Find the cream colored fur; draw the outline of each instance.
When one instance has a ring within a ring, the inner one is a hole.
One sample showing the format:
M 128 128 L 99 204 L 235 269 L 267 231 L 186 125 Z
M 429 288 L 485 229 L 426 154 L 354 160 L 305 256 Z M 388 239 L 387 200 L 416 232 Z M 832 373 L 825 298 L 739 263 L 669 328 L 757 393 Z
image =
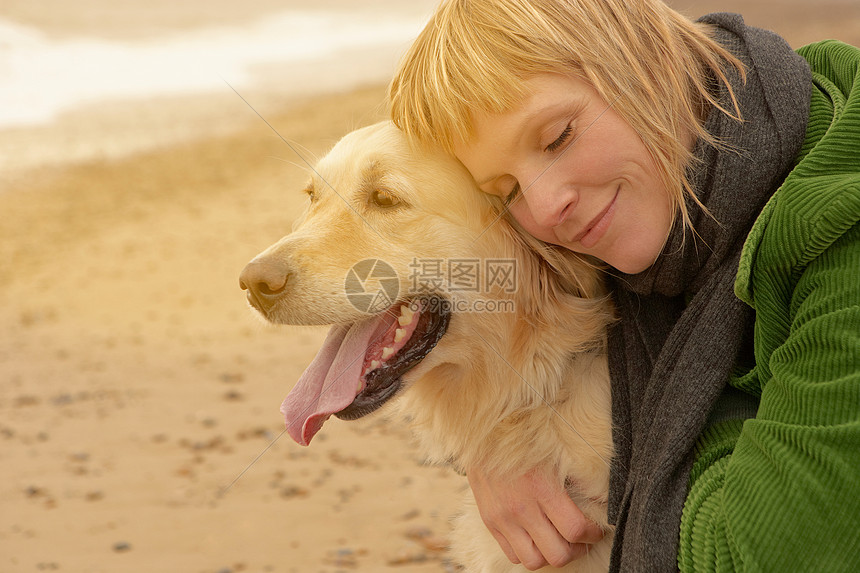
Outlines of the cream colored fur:
M 559 484 L 569 483 L 571 496 L 587 515 L 610 532 L 587 556 L 560 570 L 571 572 L 606 571 L 613 534 L 606 518 L 609 465 L 612 454 L 609 384 L 605 350 L 605 330 L 612 313 L 595 268 L 570 253 L 527 239 L 498 214 L 500 205 L 476 189 L 468 172 L 455 160 L 440 151 L 410 146 L 401 133 L 387 121 L 346 135 L 319 163 L 310 190 L 314 199 L 292 233 L 256 257 L 256 263 L 274 262 L 289 268 L 289 280 L 283 296 L 265 317 L 274 322 L 288 324 L 327 324 L 349 322 L 366 317 L 352 306 L 344 294 L 344 278 L 351 265 L 368 258 L 382 259 L 397 270 L 403 294 L 410 289 L 410 264 L 416 259 L 516 259 L 517 291 L 456 293 L 466 303 L 481 299 L 513 300 L 515 312 L 466 312 L 453 315 L 447 332 L 432 353 L 406 374 L 400 394 L 387 405 L 388 412 L 408 419 L 423 452 L 431 462 L 463 468 L 479 462 L 489 471 L 512 477 L 536 469 L 548 472 Z M 452 558 L 474 573 L 525 572 L 522 566 L 510 564 L 483 524 L 470 495 L 452 533 Z M 400 203 L 385 208 L 373 202 L 373 193 L 381 188 Z

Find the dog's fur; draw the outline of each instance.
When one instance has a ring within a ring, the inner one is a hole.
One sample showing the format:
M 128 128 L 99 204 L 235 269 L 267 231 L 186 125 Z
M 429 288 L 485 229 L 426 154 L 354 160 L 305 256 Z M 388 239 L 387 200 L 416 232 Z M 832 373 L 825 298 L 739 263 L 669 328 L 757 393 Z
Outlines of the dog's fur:
M 612 454 L 609 387 L 604 335 L 612 314 L 596 268 L 567 251 L 531 240 L 500 215 L 500 202 L 479 192 L 462 164 L 440 151 L 411 144 L 387 121 L 346 135 L 318 164 L 310 186 L 311 204 L 291 233 L 256 257 L 243 272 L 243 286 L 253 291 L 253 282 L 283 275 L 283 289 L 267 288 L 268 305 L 253 304 L 272 322 L 286 324 L 345 324 L 368 318 L 346 299 L 343 279 L 354 263 L 371 258 L 383 259 L 397 271 L 402 294 L 410 289 L 410 265 L 417 259 L 516 259 L 517 290 L 509 293 L 498 287 L 491 292 L 456 293 L 466 303 L 478 298 L 514 301 L 515 312 L 468 312 L 451 314 L 449 328 L 433 350 L 402 377 L 402 389 L 388 407 L 409 421 L 428 460 L 462 469 L 477 464 L 499 476 L 517 476 L 533 470 L 547 472 L 558 484 L 566 484 L 572 498 L 586 515 L 608 531 L 604 539 L 562 571 L 606 571 L 613 536 L 606 517 L 609 465 Z M 452 534 L 452 558 L 471 572 L 492 573 L 526 571 L 522 565 L 511 565 L 485 527 L 470 496 Z M 374 201 L 378 189 L 397 199 L 397 205 L 381 205 Z

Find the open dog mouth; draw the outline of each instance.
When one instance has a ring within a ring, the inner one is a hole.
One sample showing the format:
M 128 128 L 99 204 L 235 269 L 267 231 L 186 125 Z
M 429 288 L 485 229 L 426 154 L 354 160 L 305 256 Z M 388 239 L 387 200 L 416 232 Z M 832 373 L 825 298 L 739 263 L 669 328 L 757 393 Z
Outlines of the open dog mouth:
M 446 332 L 450 318 L 450 309 L 439 297 L 421 297 L 399 302 L 382 313 L 354 323 L 333 326 L 317 355 L 282 404 L 281 411 L 284 415 L 288 433 L 298 444 L 307 445 L 331 415 L 348 420 L 356 419 L 377 409 L 397 393 L 402 383 L 402 376 L 426 357 Z

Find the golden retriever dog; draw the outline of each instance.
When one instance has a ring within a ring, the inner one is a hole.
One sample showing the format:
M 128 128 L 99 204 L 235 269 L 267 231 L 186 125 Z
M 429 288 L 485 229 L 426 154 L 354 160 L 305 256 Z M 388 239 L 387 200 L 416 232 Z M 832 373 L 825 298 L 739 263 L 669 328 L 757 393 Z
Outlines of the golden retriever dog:
M 612 535 L 606 516 L 610 460 L 612 455 L 609 382 L 604 335 L 612 313 L 597 269 L 569 252 L 529 238 L 503 216 L 501 202 L 480 192 L 465 167 L 443 151 L 411 144 L 396 127 L 386 121 L 348 134 L 318 162 L 306 191 L 311 202 L 291 233 L 251 260 L 239 278 L 251 305 L 272 323 L 295 325 L 333 325 L 319 352 L 281 406 L 290 436 L 306 446 L 330 416 L 350 421 L 383 407 L 408 421 L 427 460 L 462 470 L 476 464 L 506 477 L 541 470 L 563 485 L 583 512 L 609 532 L 602 541 L 562 571 L 607 571 Z M 471 572 L 502 573 L 526 570 L 509 562 L 485 526 L 470 495 L 451 535 L 451 558 Z

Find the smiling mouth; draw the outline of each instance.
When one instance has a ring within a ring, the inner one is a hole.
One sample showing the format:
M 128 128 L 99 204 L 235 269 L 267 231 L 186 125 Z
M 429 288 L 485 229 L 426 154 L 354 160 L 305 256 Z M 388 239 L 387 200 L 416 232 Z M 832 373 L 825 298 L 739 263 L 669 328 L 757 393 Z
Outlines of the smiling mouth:
M 608 224 L 609 215 L 614 212 L 614 207 L 621 187 L 615 189 L 616 190 L 612 198 L 604 208 L 576 235 L 570 239 L 570 243 L 580 243 L 583 247 L 590 248 L 600 239 L 605 231 Z

